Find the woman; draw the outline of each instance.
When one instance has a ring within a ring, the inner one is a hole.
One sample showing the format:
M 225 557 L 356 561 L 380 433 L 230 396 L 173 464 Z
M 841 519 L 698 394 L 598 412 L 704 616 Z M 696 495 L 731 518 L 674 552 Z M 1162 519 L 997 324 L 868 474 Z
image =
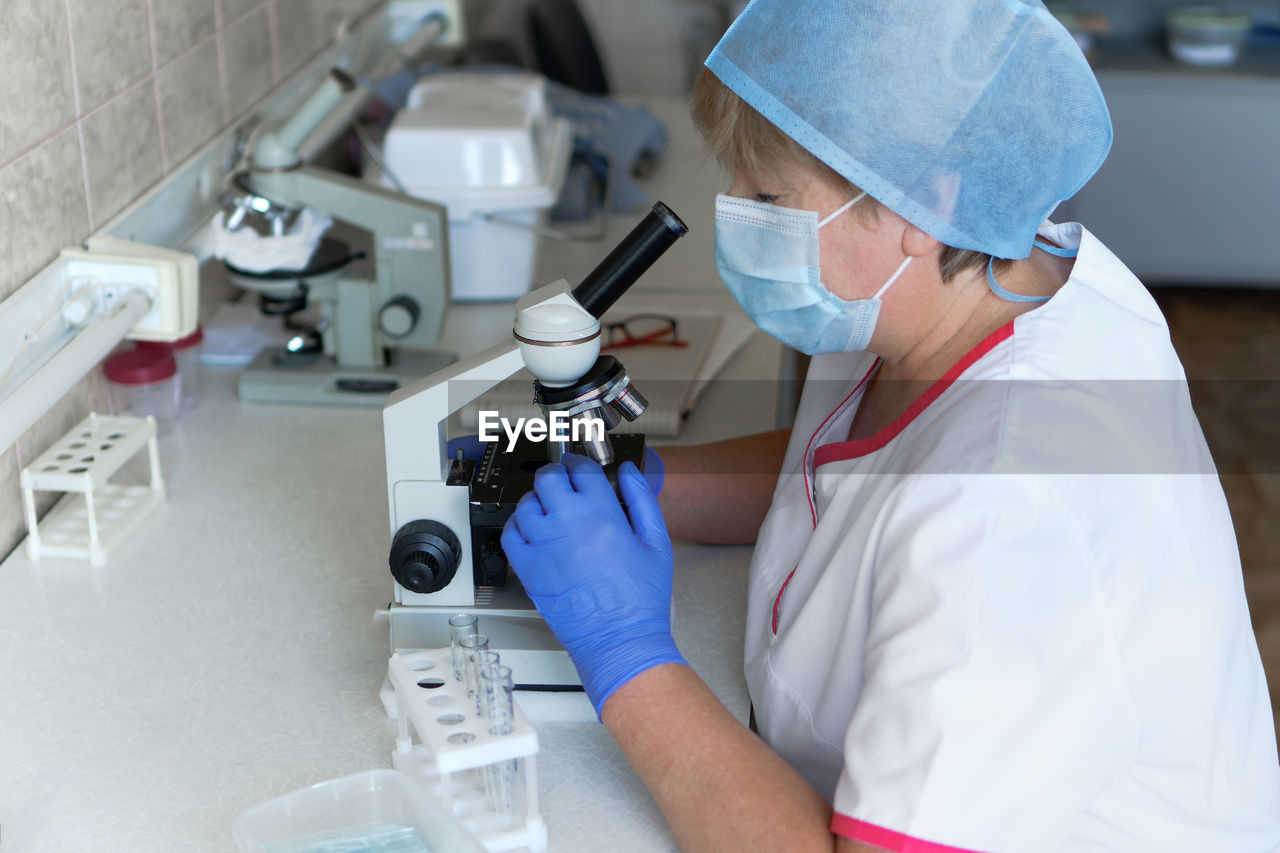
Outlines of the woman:
M 1140 283 L 1083 227 L 1043 222 L 1098 169 L 1111 143 L 1109 116 L 1085 59 L 1040 3 L 1002 0 L 955 2 L 754 0 L 714 50 L 694 91 L 694 120 L 733 180 L 717 204 L 717 268 L 746 313 L 782 342 L 814 355 L 793 431 L 694 449 L 667 448 L 664 506 L 674 534 L 704 541 L 753 541 L 745 667 L 760 738 L 740 726 L 685 664 L 669 633 L 672 551 L 658 502 L 633 467 L 620 476 L 625 515 L 597 467 L 576 456 L 543 471 L 504 531 L 504 547 L 531 596 L 573 658 L 598 713 L 658 802 L 684 849 L 1263 851 L 1280 849 L 1280 775 L 1269 699 L 1247 611 L 1230 518 L 1160 313 Z M 783 475 L 766 489 L 749 472 L 771 458 Z

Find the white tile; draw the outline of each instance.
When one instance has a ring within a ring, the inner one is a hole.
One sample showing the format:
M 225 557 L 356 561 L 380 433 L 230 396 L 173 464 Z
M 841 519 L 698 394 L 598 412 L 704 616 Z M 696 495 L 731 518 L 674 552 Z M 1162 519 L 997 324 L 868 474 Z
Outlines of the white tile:
M 3 72 L 0 76 L 0 165 L 7 162 L 48 137 L 75 118 L 75 95 L 73 90 L 66 8 L 63 3 L 49 0 L 4 0 L 0 5 L 0 55 L 3 59 Z
M 268 9 L 262 7 L 239 19 L 219 35 L 223 67 L 225 74 L 227 104 L 231 115 L 237 116 L 269 90 L 273 81 L 273 71 Z
M 218 59 L 216 39 L 211 39 L 205 44 L 161 70 L 158 75 L 161 109 L 161 117 L 167 162 L 170 167 L 175 166 L 193 153 L 223 126 L 223 98 Z
M 153 30 L 155 38 L 155 49 L 158 63 L 162 67 L 214 34 L 216 25 L 215 0 L 152 0 Z
M 74 126 L 0 169 L 0 260 L 0 296 L 6 295 L 55 258 L 62 247 L 81 242 L 90 231 L 78 134 Z
M 71 26 L 71 39 L 76 61 L 76 75 L 80 97 L 80 111 L 83 115 L 148 75 L 153 67 L 147 0 L 66 0 Z
M 278 70 L 282 76 L 288 76 L 318 51 L 327 39 L 323 19 L 323 9 L 312 0 L 270 0 L 278 52 Z
M 105 222 L 157 181 L 163 175 L 163 167 L 156 100 L 153 86 L 147 81 L 122 94 L 83 120 L 84 150 L 89 186 L 91 207 L 96 223 Z
M 220 5 L 221 26 L 225 28 L 250 12 L 264 5 L 265 0 L 217 0 Z

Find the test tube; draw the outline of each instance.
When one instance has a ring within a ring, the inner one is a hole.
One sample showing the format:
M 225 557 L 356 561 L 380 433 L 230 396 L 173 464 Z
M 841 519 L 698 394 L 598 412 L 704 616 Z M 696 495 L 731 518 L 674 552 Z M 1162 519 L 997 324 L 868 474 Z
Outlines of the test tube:
M 479 681 L 479 674 L 489 666 L 500 664 L 500 654 L 493 651 L 474 652 L 475 663 L 474 672 L 477 678 L 474 698 L 475 702 L 475 709 L 477 717 L 484 717 L 488 716 L 486 696 L 482 685 Z
M 467 687 L 467 696 L 474 696 L 478 680 L 476 669 L 477 658 L 480 653 L 488 651 L 488 636 L 481 634 L 474 634 L 459 639 L 459 646 L 462 657 L 462 682 Z
M 513 679 L 510 668 L 499 664 L 489 664 L 480 671 L 479 680 L 484 697 L 490 735 L 509 735 L 514 729 Z M 499 827 L 506 830 L 514 829 L 517 823 L 516 794 L 517 760 L 508 759 L 485 766 L 485 781 L 490 810 L 499 814 Z
M 511 668 L 495 661 L 482 668 L 479 674 L 486 709 L 485 715 L 489 720 L 489 729 L 491 734 L 502 735 L 511 733 L 514 727 L 513 681 Z
M 451 640 L 452 665 L 455 679 L 459 681 L 463 680 L 463 659 L 460 644 L 461 639 L 478 633 L 477 617 L 473 614 L 461 613 L 449 618 L 449 625 Z

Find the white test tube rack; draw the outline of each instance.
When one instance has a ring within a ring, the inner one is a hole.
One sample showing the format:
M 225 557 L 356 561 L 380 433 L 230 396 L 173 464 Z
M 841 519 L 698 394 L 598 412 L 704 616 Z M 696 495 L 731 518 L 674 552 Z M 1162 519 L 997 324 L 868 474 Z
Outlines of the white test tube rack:
M 156 423 L 154 417 L 104 416 L 93 412 L 20 472 L 20 477 L 28 534 L 25 550 L 33 561 L 48 556 L 87 559 L 94 566 L 105 564 L 113 548 L 165 499 L 156 440 Z M 149 453 L 150 484 L 121 484 L 108 481 L 129 459 L 144 449 Z M 40 524 L 36 514 L 35 491 L 54 491 L 83 494 L 83 502 L 63 498 Z
M 474 698 L 468 696 L 466 683 L 454 678 L 451 648 L 391 655 L 388 676 L 395 696 L 388 708 L 399 723 L 393 768 L 428 787 L 492 853 L 523 848 L 538 852 L 547 846 L 547 830 L 538 810 L 536 756 L 539 748 L 536 731 L 515 702 L 512 731 L 499 736 L 489 733 L 489 719 L 475 714 Z M 514 821 L 492 810 L 483 783 L 483 767 L 517 759 Z M 409 722 L 420 740 L 416 744 L 410 734 Z

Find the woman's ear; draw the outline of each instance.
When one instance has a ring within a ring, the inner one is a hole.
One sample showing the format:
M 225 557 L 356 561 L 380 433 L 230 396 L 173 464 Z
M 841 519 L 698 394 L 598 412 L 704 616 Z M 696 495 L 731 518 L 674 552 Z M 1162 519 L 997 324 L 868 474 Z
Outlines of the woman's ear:
M 941 251 L 942 245 L 939 241 L 910 222 L 906 222 L 906 226 L 902 239 L 902 250 L 905 255 L 916 258 L 924 257 Z

